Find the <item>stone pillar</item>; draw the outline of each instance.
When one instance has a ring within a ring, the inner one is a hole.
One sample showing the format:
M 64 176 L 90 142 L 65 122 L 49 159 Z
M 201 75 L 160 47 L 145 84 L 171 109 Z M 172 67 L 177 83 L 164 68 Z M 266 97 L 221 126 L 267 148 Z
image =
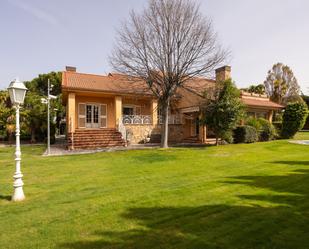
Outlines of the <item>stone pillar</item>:
M 271 124 L 272 123 L 273 117 L 273 115 L 274 111 L 272 110 L 270 110 L 268 114 L 268 120 Z
M 158 101 L 154 99 L 151 102 L 151 108 L 152 122 L 153 126 L 157 126 L 158 124 Z
M 203 139 L 202 141 L 205 145 L 207 141 L 207 126 L 205 125 L 203 125 Z
M 70 93 L 68 94 L 67 111 L 68 111 L 67 118 L 68 118 L 67 122 L 68 128 L 67 126 L 68 132 L 74 133 L 77 126 L 76 125 L 76 112 L 75 93 Z
M 202 124 L 203 125 L 199 125 L 199 139 L 202 143 L 206 143 L 207 136 L 206 129 L 206 125 Z M 203 119 L 202 118 L 202 114 L 199 115 L 199 120 Z
M 122 117 L 122 97 L 120 96 L 115 96 L 115 123 L 117 127 L 119 123 L 119 121 Z

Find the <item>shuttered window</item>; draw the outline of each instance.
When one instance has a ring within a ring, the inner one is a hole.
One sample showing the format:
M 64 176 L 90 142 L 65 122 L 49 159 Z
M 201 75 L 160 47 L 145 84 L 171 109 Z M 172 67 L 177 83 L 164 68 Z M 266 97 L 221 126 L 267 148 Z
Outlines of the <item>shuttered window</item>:
M 78 108 L 78 127 L 81 128 L 85 128 L 86 124 L 85 104 L 83 103 L 79 103 Z
M 102 104 L 101 106 L 100 104 L 100 127 L 103 128 L 107 128 L 107 106 L 106 104 Z

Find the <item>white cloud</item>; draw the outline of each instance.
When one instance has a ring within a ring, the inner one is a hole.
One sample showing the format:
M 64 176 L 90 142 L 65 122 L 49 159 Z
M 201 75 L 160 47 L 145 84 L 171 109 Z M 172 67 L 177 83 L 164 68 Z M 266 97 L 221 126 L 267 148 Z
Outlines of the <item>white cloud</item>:
M 7 0 L 10 4 L 26 12 L 39 20 L 54 26 L 60 25 L 56 17 L 46 11 L 31 5 L 28 3 L 17 0 Z

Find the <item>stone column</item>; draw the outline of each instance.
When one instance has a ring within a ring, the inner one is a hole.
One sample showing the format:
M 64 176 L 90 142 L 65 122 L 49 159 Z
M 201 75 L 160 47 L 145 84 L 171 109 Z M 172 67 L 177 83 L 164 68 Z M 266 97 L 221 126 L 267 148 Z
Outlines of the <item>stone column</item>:
M 203 124 L 199 126 L 199 139 L 202 143 L 206 143 L 207 136 L 206 129 L 206 125 L 203 125 Z M 202 115 L 200 113 L 199 118 L 200 121 L 202 119 Z
M 151 102 L 151 106 L 150 110 L 151 108 L 152 122 L 153 126 L 157 126 L 158 124 L 158 101 L 153 99 Z
M 117 128 L 119 124 L 119 121 L 122 117 L 122 97 L 120 96 L 115 96 L 115 123 Z
M 268 119 L 270 123 L 272 123 L 273 117 L 273 115 L 274 111 L 272 110 L 270 110 L 268 114 Z
M 75 93 L 69 93 L 68 96 L 68 106 L 67 108 L 68 112 L 68 116 L 67 114 L 68 120 L 67 119 L 68 128 L 67 126 L 68 131 L 74 133 L 76 128 L 76 121 L 75 123 L 76 117 L 76 108 L 75 97 Z

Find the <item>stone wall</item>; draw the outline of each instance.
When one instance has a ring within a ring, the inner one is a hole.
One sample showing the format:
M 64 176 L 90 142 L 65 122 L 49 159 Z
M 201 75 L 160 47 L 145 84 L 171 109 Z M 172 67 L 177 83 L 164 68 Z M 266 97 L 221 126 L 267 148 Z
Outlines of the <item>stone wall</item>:
M 152 125 L 125 125 L 126 130 L 127 134 L 127 139 L 129 144 L 138 144 L 148 142 L 151 136 L 155 134 L 160 134 L 160 127 L 156 127 Z
M 169 125 L 169 142 L 176 143 L 181 142 L 183 140 L 184 136 L 184 129 L 183 125 L 179 124 L 175 125 Z
M 145 143 L 149 142 L 151 137 L 160 137 L 161 131 L 161 125 L 154 126 L 152 125 L 125 125 L 125 126 L 127 133 L 127 139 L 130 145 L 131 144 L 138 144 Z M 169 142 L 181 142 L 183 139 L 184 135 L 183 126 L 181 125 L 169 125 Z M 155 141 L 158 142 L 160 141 Z

